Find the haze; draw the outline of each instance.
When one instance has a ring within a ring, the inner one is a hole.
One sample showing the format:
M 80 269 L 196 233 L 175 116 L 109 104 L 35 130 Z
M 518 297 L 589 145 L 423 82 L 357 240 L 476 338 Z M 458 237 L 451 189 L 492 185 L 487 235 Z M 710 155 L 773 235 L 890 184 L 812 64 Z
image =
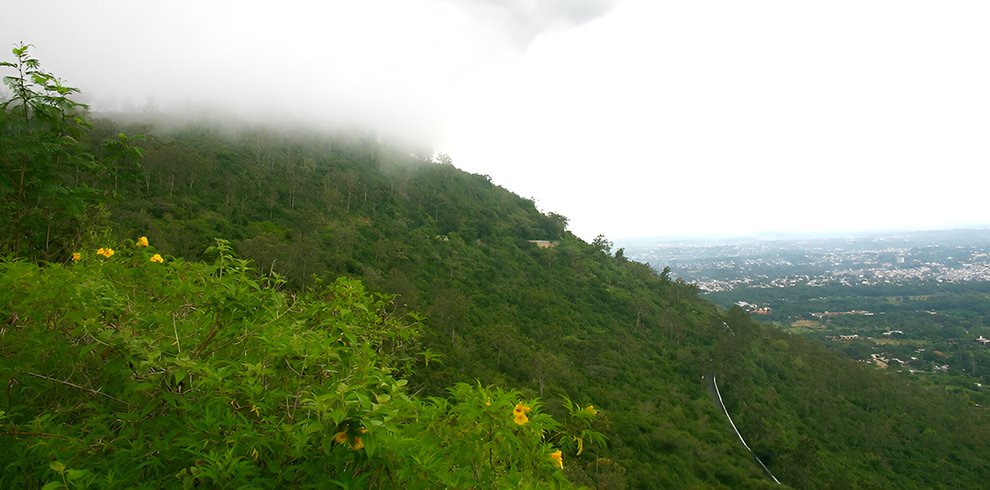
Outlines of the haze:
M 990 29 L 990 3 L 976 1 L 674 2 L 644 0 L 552 2 L 476 0 L 378 0 L 357 2 L 135 1 L 74 2 L 7 0 L 0 9 L 5 24 L 0 35 L 5 61 L 16 42 L 33 43 L 44 68 L 80 88 L 96 111 L 140 110 L 195 115 L 223 113 L 245 121 L 300 122 L 319 126 L 360 125 L 398 139 L 450 153 L 459 168 L 490 175 L 496 183 L 536 200 L 541 209 L 569 216 L 571 230 L 583 238 L 755 233 L 919 229 L 990 225 L 984 197 L 990 159 Z

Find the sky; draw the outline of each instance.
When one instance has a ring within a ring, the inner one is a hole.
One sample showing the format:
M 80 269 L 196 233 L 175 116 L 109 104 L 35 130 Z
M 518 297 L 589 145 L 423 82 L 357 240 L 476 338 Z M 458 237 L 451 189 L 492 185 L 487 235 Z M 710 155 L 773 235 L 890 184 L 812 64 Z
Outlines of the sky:
M 990 226 L 990 61 L 990 1 L 836 0 L 830 2 L 697 0 L 532 0 L 194 1 L 104 0 L 100 2 L 5 0 L 0 5 L 0 41 L 5 61 L 16 42 L 31 43 L 44 68 L 79 88 L 95 110 L 143 110 L 187 114 L 227 114 L 236 119 L 304 122 L 320 126 L 353 124 L 449 154 L 458 168 L 491 176 L 494 182 L 570 219 L 569 228 L 580 237 L 711 236 Z

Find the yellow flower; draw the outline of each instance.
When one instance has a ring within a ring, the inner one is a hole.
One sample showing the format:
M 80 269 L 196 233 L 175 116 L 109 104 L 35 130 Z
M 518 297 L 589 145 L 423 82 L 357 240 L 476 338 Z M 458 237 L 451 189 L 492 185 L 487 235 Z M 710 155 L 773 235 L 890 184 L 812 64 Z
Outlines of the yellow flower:
M 353 432 L 348 425 L 348 430 L 337 432 L 334 436 L 333 441 L 339 444 L 349 443 L 350 449 L 357 451 L 363 449 L 364 445 L 360 435 L 353 435 L 352 437 Z M 363 435 L 368 432 L 366 428 L 361 427 L 356 431 Z
M 558 468 L 563 469 L 562 454 L 561 450 L 558 450 L 550 454 L 550 457 Z
M 593 405 L 589 405 L 589 406 L 585 408 L 585 412 L 586 411 L 592 415 L 596 416 L 598 413 L 598 412 L 594 407 Z
M 81 253 L 79 252 L 73 252 L 71 256 L 71 260 L 74 262 L 81 260 Z
M 158 263 L 163 263 L 164 261 L 163 257 L 159 254 L 154 254 L 150 259 L 151 262 Z
M 136 245 L 139 247 L 147 247 L 150 245 L 146 236 L 142 236 L 137 240 Z
M 251 457 L 252 455 L 253 460 L 257 461 L 259 457 L 259 454 L 256 449 L 253 448 L 251 452 Z
M 258 407 L 254 405 L 252 405 L 250 411 L 254 413 L 256 416 L 260 418 L 260 411 Z M 154 257 L 153 256 L 152 261 L 154 261 Z
M 104 248 L 102 247 L 98 249 L 96 253 L 106 258 L 110 258 L 115 252 L 112 248 Z
M 514 423 L 521 426 L 526 424 L 529 420 L 526 413 L 531 411 L 530 407 L 526 406 L 520 402 L 514 407 L 513 411 Z

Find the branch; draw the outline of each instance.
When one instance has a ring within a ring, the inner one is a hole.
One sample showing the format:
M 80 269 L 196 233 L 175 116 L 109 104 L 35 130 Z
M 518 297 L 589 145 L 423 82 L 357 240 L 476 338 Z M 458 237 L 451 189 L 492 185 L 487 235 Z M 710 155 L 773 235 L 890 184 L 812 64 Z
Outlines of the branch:
M 85 391 L 105 397 L 124 404 L 133 407 L 134 405 L 128 402 L 96 390 L 88 388 L 66 381 L 39 374 L 28 372 L 27 374 L 31 376 L 63 384 Z
M 23 432 L 14 430 L 16 431 L 2 432 L 0 435 L 10 436 L 17 437 L 31 437 L 52 438 L 56 438 L 70 440 L 70 437 L 58 434 L 41 433 L 31 432 Z
M 211 330 L 207 336 L 200 344 L 195 350 L 192 355 L 193 358 L 197 357 L 200 353 L 212 340 L 217 333 L 220 327 L 220 323 L 216 320 L 215 323 Z

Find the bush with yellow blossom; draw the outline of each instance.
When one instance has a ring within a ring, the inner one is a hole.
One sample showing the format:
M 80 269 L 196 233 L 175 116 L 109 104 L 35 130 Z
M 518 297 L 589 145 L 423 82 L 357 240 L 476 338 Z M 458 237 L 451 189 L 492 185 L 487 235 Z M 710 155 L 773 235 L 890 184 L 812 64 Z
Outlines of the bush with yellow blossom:
M 5 442 L 6 471 L 0 474 L 1 488 L 20 488 L 70 480 L 77 486 L 138 487 L 150 481 L 187 486 L 451 488 L 548 486 L 569 487 L 554 434 L 561 428 L 536 400 L 525 399 L 517 392 L 464 384 L 454 385 L 448 398 L 420 398 L 406 390 L 399 360 L 413 357 L 419 326 L 414 316 L 395 315 L 390 297 L 368 293 L 359 281 L 343 278 L 313 291 L 289 295 L 277 290 L 277 281 L 257 279 L 249 262 L 235 256 L 226 241 L 210 248 L 217 260 L 211 264 L 171 260 L 168 267 L 150 266 L 162 257 L 148 247 L 124 244 L 112 254 L 106 246 L 100 255 L 114 260 L 77 260 L 70 266 L 0 259 L 0 306 L 17 314 L 17 327 L 5 333 L 0 378 L 17 380 L 0 419 L 6 431 L 23 435 Z

